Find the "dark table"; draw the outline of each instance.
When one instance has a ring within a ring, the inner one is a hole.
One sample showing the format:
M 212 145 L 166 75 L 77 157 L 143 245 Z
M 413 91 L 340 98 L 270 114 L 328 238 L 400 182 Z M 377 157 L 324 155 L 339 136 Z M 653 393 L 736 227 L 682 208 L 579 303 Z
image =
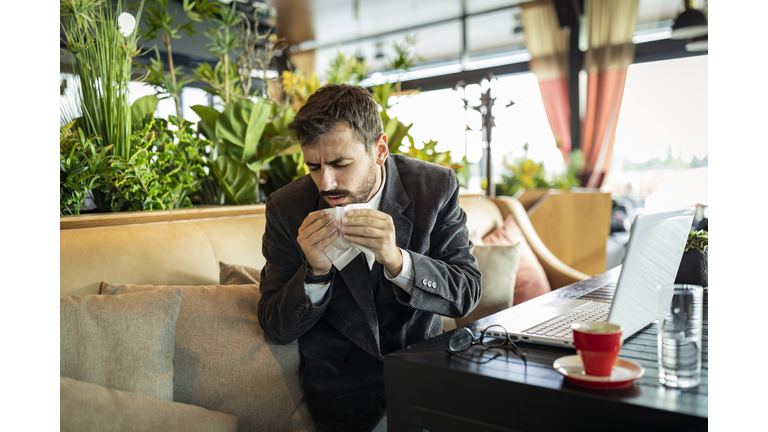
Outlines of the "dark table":
M 659 384 L 657 358 L 657 325 L 653 323 L 625 341 L 619 356 L 644 366 L 646 374 L 627 388 L 612 390 L 591 389 L 572 384 L 553 369 L 552 364 L 559 357 L 576 354 L 574 349 L 521 343 L 517 344 L 527 355 L 527 367 L 512 353 L 485 364 L 474 363 L 449 355 L 444 349 L 454 330 L 386 356 L 384 360 L 388 426 L 390 432 L 536 431 L 549 430 L 707 430 L 708 420 L 708 335 L 707 289 L 704 293 L 702 375 L 699 387 L 684 390 L 668 389 Z M 584 298 L 597 300 L 612 296 L 611 288 L 601 288 L 604 284 L 618 280 L 620 266 L 592 278 L 548 293 L 551 298 Z M 484 318 L 467 326 L 472 329 L 490 318 Z

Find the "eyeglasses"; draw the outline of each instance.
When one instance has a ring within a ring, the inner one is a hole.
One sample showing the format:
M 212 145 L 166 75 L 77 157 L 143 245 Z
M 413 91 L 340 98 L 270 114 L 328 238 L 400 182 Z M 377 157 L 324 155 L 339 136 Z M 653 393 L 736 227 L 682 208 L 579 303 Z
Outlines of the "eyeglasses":
M 455 334 L 451 336 L 446 350 L 448 353 L 468 361 L 482 364 L 487 363 L 499 357 L 501 354 L 497 352 L 492 357 L 484 356 L 482 352 L 479 358 L 472 358 L 459 355 L 474 346 L 480 345 L 488 349 L 498 348 L 509 349 L 519 356 L 527 367 L 525 352 L 524 354 L 508 336 L 502 338 L 495 336 L 491 336 L 491 333 L 502 334 L 507 334 L 506 330 L 501 325 L 495 324 L 483 330 L 479 339 L 475 339 L 473 331 L 465 327 L 458 329 Z

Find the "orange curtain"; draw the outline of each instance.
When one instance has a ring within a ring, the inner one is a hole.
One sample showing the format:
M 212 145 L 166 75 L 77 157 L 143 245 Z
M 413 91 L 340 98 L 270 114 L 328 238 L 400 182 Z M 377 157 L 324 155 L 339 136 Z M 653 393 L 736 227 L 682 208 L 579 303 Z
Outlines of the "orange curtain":
M 611 157 L 628 68 L 634 57 L 634 46 L 632 39 L 636 25 L 638 0 L 585 0 L 585 14 L 587 37 L 587 48 L 584 61 L 584 69 L 588 75 L 586 105 L 586 112 L 582 121 L 581 134 L 581 143 L 585 164 L 581 174 L 581 184 L 589 188 L 599 188 L 607 171 Z
M 526 37 L 526 45 L 531 57 L 529 64 L 531 70 L 537 77 L 548 121 L 559 148 L 566 162 L 570 160 L 569 156 L 571 148 L 570 117 L 570 109 L 568 91 L 568 53 L 569 47 L 568 32 L 560 27 L 554 5 L 551 0 L 538 0 L 521 4 L 523 25 Z

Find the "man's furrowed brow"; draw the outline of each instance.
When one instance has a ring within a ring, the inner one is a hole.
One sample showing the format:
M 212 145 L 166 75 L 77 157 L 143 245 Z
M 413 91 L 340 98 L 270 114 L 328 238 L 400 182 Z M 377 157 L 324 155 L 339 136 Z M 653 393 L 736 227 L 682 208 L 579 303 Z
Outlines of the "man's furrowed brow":
M 349 157 L 339 157 L 332 160 L 329 160 L 324 163 L 329 164 L 337 164 L 346 161 L 353 160 L 353 158 Z M 305 161 L 305 163 L 309 166 L 318 166 L 321 164 L 313 162 Z

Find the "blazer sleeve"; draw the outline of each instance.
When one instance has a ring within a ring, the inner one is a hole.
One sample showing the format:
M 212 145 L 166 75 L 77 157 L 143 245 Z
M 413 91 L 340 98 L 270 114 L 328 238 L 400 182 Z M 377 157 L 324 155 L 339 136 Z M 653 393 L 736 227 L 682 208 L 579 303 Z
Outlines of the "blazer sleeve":
M 448 183 L 447 194 L 438 210 L 434 225 L 429 235 L 429 249 L 421 251 L 409 251 L 412 257 L 414 278 L 410 291 L 394 288 L 396 297 L 399 302 L 415 309 L 422 310 L 453 318 L 465 317 L 476 307 L 482 294 L 481 277 L 473 251 L 473 245 L 470 241 L 466 222 L 467 218 L 465 212 L 459 207 L 459 182 L 452 174 Z
M 266 262 L 261 274 L 260 290 L 261 296 L 258 306 L 258 315 L 259 321 L 266 334 L 277 344 L 287 344 L 297 339 L 305 333 L 319 320 L 328 304 L 332 294 L 331 289 L 320 304 L 313 304 L 307 295 L 304 286 L 304 276 L 303 271 L 304 257 L 303 252 L 288 228 L 284 225 L 277 206 L 268 198 L 266 204 L 266 226 L 262 241 L 262 252 Z

